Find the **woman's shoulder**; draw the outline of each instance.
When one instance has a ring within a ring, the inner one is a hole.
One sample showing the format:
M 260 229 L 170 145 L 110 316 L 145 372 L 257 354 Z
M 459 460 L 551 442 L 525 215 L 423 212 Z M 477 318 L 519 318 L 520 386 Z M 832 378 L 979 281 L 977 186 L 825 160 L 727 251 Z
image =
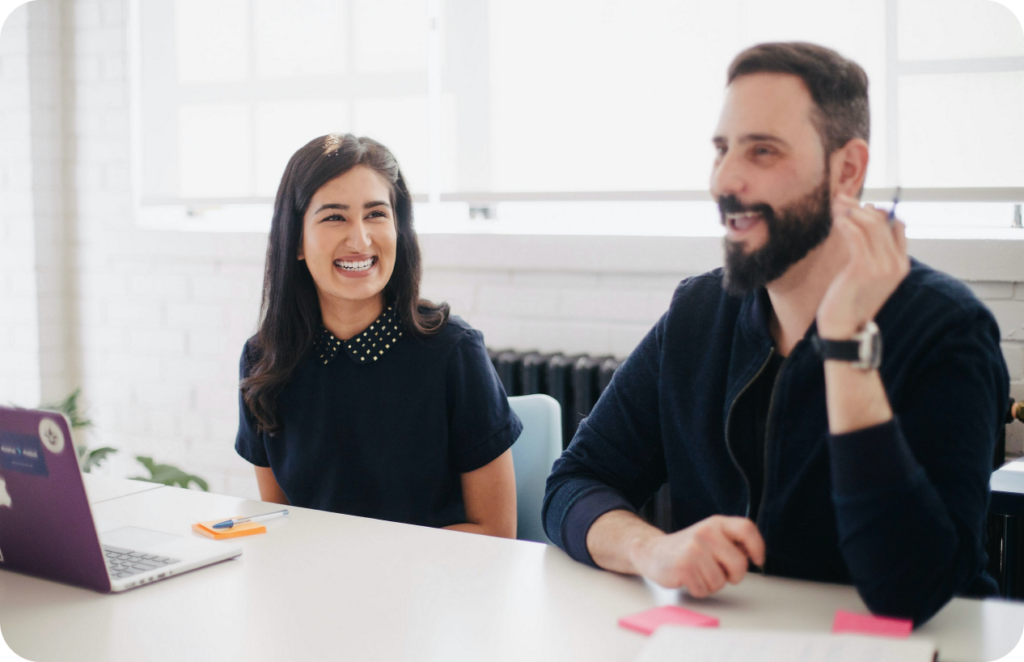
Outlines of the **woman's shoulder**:
M 445 324 L 440 330 L 432 334 L 421 334 L 421 339 L 426 345 L 434 347 L 452 347 L 471 339 L 479 339 L 482 343 L 482 334 L 458 315 L 449 315 Z
M 257 342 L 257 337 L 254 335 L 246 340 L 243 345 L 239 362 L 239 370 L 240 378 L 244 379 L 248 377 L 253 366 L 258 362 L 260 353 L 256 350 Z

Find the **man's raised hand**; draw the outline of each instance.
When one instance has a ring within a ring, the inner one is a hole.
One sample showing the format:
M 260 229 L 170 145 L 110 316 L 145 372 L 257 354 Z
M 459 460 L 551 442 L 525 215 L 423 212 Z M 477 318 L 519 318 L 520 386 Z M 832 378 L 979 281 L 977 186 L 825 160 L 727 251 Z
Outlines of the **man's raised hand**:
M 897 220 L 890 224 L 887 212 L 868 205 L 861 207 L 856 199 L 843 195 L 837 195 L 833 205 L 833 227 L 845 240 L 850 260 L 829 287 L 817 311 L 818 334 L 825 339 L 847 340 L 874 317 L 909 272 L 910 267 L 904 224 Z

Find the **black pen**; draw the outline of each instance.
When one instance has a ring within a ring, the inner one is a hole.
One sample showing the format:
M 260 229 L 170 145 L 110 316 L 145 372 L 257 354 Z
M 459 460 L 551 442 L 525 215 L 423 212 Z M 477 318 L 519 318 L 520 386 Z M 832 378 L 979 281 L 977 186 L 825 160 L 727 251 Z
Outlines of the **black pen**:
M 900 198 L 901 191 L 901 187 L 897 185 L 897 188 L 894 197 L 892 206 L 888 215 L 888 220 L 890 224 L 895 220 L 895 210 Z

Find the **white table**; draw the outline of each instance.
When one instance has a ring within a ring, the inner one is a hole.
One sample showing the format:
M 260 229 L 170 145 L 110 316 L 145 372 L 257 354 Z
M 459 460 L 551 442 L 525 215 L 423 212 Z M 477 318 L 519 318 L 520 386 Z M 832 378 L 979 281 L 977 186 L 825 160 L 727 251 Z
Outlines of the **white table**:
M 83 474 L 83 481 L 90 504 L 95 504 L 105 501 L 155 489 L 163 488 L 163 484 L 134 480 L 118 479 L 87 474 Z
M 105 595 L 0 570 L 0 627 L 12 650 L 35 662 L 62 660 L 242 661 L 276 660 L 544 660 L 629 661 L 642 649 L 644 636 L 616 627 L 620 616 L 674 601 L 719 617 L 723 628 L 773 628 L 827 632 L 836 608 L 865 611 L 852 587 L 753 576 L 707 600 L 694 600 L 632 578 L 594 570 L 574 562 L 558 549 L 541 544 L 497 539 L 293 508 L 291 517 L 267 522 L 268 534 L 235 540 L 245 549 L 243 557 L 117 595 Z M 1024 629 L 1024 606 L 1005 602 L 956 599 L 914 635 L 935 640 L 943 661 L 996 659 L 1011 649 Z M 274 510 L 274 505 L 174 488 L 159 488 L 93 504 L 101 531 L 128 524 L 190 535 L 190 522 Z

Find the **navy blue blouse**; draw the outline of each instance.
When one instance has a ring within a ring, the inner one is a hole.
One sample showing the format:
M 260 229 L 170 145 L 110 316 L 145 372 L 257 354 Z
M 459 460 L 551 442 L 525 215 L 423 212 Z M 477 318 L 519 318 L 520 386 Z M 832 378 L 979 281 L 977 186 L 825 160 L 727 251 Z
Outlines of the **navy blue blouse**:
M 241 456 L 256 466 L 269 467 L 292 505 L 406 523 L 437 527 L 466 522 L 460 474 L 481 468 L 510 448 L 523 427 L 508 405 L 506 395 L 487 354 L 482 334 L 454 315 L 440 333 L 422 338 L 407 332 L 390 306 L 368 329 L 345 342 L 324 329 L 276 400 L 282 430 L 272 436 L 260 430 L 240 395 L 240 419 L 235 448 Z M 249 343 L 243 350 L 239 374 L 247 376 Z

